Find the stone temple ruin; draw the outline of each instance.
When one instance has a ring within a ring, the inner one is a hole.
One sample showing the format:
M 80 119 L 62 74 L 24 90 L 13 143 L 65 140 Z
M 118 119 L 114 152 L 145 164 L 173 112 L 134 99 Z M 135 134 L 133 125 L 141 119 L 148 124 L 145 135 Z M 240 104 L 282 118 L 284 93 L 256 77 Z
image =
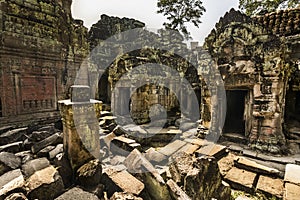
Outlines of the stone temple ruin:
M 72 19 L 71 8 L 72 0 L 11 0 L 0 2 L 1 54 L 0 67 L 0 199 L 152 199 L 220 199 L 251 199 L 250 195 L 263 199 L 298 199 L 300 188 L 299 166 L 300 160 L 300 82 L 299 62 L 300 58 L 300 8 L 269 13 L 251 18 L 238 11 L 229 10 L 207 37 L 202 47 L 193 42 L 189 49 L 179 33 L 160 30 L 156 33 L 147 30 L 144 23 L 133 19 L 113 17 L 101 14 L 101 19 L 88 30 L 81 20 Z M 219 88 L 219 79 L 223 82 L 226 107 Z M 220 138 L 217 145 L 210 140 L 212 135 Z M 190 83 L 186 87 L 181 85 L 183 79 Z M 170 71 L 161 70 L 160 66 L 168 66 Z M 225 118 L 224 125 L 219 123 L 219 118 Z M 179 76 L 172 75 L 173 69 Z M 160 83 L 161 77 L 167 77 Z

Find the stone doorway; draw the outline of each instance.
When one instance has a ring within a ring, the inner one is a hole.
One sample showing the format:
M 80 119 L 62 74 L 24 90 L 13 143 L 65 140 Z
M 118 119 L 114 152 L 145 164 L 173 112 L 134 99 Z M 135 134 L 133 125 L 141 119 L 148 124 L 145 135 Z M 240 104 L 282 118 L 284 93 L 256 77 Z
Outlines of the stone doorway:
M 223 133 L 228 133 L 239 134 L 244 136 L 245 134 L 245 119 L 244 115 L 245 111 L 245 100 L 247 96 L 248 92 L 247 90 L 227 90 L 226 93 L 227 105 L 227 109 L 225 123 L 223 129 Z

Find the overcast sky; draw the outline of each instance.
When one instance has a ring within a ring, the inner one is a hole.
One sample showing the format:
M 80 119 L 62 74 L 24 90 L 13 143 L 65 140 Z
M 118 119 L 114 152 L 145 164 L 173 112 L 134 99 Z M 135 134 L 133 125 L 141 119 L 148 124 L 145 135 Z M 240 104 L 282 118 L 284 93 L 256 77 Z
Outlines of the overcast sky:
M 158 1 L 154 0 L 73 0 L 72 9 L 72 14 L 75 19 L 81 19 L 84 21 L 84 25 L 89 28 L 100 19 L 100 14 L 106 14 L 112 16 L 124 17 L 133 18 L 141 21 L 146 23 L 147 28 L 152 29 L 157 29 L 162 28 L 163 21 L 166 21 L 164 15 L 156 13 L 157 9 L 156 5 Z M 201 44 L 204 40 L 204 39 L 210 32 L 215 25 L 224 14 L 232 8 L 238 9 L 238 0 L 203 0 L 203 4 L 207 10 L 201 19 L 202 23 L 199 28 L 193 26 L 189 26 L 189 30 L 191 33 L 194 41 L 200 41 Z

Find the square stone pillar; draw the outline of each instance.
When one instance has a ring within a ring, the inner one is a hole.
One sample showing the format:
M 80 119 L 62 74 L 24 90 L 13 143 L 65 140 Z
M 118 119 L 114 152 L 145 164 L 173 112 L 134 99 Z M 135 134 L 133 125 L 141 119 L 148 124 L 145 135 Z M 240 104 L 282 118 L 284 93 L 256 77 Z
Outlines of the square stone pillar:
M 58 101 L 63 123 L 63 134 L 64 152 L 69 160 L 73 170 L 75 170 L 82 165 L 90 160 L 95 158 L 100 160 L 100 151 L 99 128 L 99 124 L 98 120 L 100 116 L 100 112 L 102 108 L 102 102 L 96 100 L 90 99 L 90 90 L 88 86 L 75 85 L 71 87 L 72 90 L 71 99 Z

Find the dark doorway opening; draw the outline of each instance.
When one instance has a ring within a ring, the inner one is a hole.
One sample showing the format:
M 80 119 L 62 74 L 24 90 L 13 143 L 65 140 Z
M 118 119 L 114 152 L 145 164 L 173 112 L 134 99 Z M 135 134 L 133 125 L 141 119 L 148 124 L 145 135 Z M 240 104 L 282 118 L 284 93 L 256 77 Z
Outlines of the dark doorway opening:
M 224 126 L 223 131 L 225 133 L 237 133 L 243 135 L 245 135 L 245 121 L 244 117 L 245 105 L 245 98 L 248 92 L 247 90 L 227 90 L 226 93 L 227 106 L 226 117 Z
M 105 103 L 110 103 L 109 90 L 108 74 L 106 73 L 104 73 L 100 79 L 100 80 L 98 84 L 98 88 L 99 100 L 100 100 L 104 103 L 107 104 Z

